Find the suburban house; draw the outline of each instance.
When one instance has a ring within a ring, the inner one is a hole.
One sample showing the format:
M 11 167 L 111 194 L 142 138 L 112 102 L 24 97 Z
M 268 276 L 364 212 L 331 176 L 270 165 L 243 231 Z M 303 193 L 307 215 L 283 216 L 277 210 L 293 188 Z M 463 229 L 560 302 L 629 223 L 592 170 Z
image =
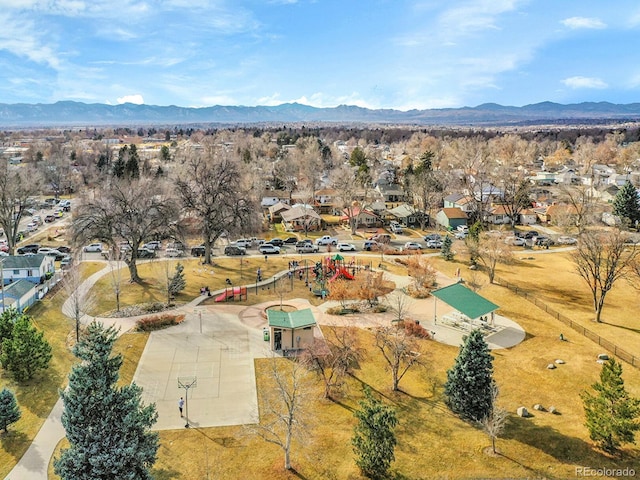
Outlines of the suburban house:
M 328 188 L 327 188 L 316 191 L 314 197 L 315 202 L 318 209 L 321 214 L 331 214 L 333 210 L 335 203 L 337 195 L 336 190 Z
M 521 211 L 519 215 L 519 223 L 522 225 L 532 225 L 537 223 L 538 218 L 536 212 L 532 209 L 526 209 Z
M 388 211 L 388 214 L 393 217 L 393 219 L 405 227 L 412 226 L 419 224 L 421 219 L 425 214 L 416 210 L 415 208 L 407 204 L 402 204 Z M 428 218 L 427 221 L 428 224 Z
M 20 279 L 5 287 L 1 298 L 2 302 L 1 311 L 3 312 L 7 309 L 13 308 L 19 312 L 23 311 L 35 303 L 39 299 L 38 286 L 32 282 L 24 279 Z
M 459 208 L 442 208 L 436 215 L 436 223 L 446 229 L 449 230 L 455 229 L 459 226 L 467 225 L 467 217 L 466 213 Z
M 562 224 L 575 223 L 578 213 L 576 207 L 572 205 L 560 204 L 553 204 L 540 209 L 535 209 L 538 215 L 538 217 L 541 223 L 553 223 L 557 224 L 562 223 Z
M 287 210 L 280 211 L 280 215 L 286 231 L 310 231 L 319 230 L 321 227 L 322 219 L 318 213 L 314 210 L 312 206 L 304 204 L 296 204 L 296 205 Z
M 344 223 L 350 224 L 350 220 L 355 217 L 356 221 L 356 227 L 362 227 L 366 228 L 376 226 L 381 226 L 382 224 L 380 217 L 373 212 L 366 209 L 361 209 L 357 206 L 350 209 L 346 209 L 342 211 L 341 221 Z
M 485 216 L 484 220 L 488 223 L 499 225 L 500 224 L 507 224 L 511 223 L 511 218 L 505 209 L 504 205 L 492 205 L 488 210 Z
M 290 193 L 286 191 L 274 190 L 266 193 L 262 196 L 261 203 L 261 208 L 267 208 L 280 202 L 288 204 L 290 203 Z
M 271 350 L 275 351 L 300 350 L 313 343 L 314 339 L 314 329 L 316 326 L 316 320 L 310 308 L 289 312 L 282 311 L 272 308 L 266 310 L 268 323 L 270 343 Z
M 289 210 L 292 207 L 288 204 L 283 202 L 277 202 L 277 203 L 268 207 L 267 219 L 271 223 L 276 223 L 282 220 L 282 212 Z
M 469 213 L 473 211 L 475 207 L 475 203 L 474 199 L 470 196 L 459 193 L 454 193 L 444 198 L 444 208 L 457 208 L 461 209 L 464 213 Z
M 381 196 L 387 208 L 393 208 L 405 202 L 407 197 L 405 192 L 401 185 L 393 183 L 384 183 L 380 182 L 376 187 L 376 189 Z
M 54 257 L 40 254 L 35 255 L 13 256 L 2 257 L 2 269 L 4 285 L 23 279 L 27 280 L 35 284 L 42 284 L 55 273 L 55 262 Z

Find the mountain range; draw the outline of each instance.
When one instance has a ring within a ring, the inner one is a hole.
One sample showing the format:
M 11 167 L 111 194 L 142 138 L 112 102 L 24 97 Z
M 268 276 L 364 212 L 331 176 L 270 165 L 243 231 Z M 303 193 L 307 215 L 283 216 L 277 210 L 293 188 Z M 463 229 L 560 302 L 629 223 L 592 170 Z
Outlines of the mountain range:
M 283 104 L 276 106 L 217 106 L 197 108 L 191 107 L 140 105 L 126 103 L 117 105 L 92 104 L 70 101 L 61 101 L 51 104 L 0 104 L 0 128 L 14 128 L 80 126 L 167 125 L 194 125 L 217 124 L 221 126 L 278 123 L 315 123 L 444 126 L 493 126 L 559 124 L 590 124 L 608 122 L 634 122 L 640 120 L 640 103 L 616 104 L 605 102 L 587 102 L 567 105 L 550 102 L 544 102 L 518 107 L 489 103 L 471 107 L 401 111 L 392 109 L 371 109 L 345 105 L 329 108 L 320 108 L 294 103 Z

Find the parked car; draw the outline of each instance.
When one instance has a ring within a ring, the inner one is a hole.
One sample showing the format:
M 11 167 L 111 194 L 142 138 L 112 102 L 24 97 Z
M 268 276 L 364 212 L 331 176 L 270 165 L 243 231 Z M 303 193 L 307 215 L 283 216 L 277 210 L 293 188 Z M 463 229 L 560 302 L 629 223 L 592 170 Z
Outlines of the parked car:
M 433 234 L 429 234 L 424 237 L 424 240 L 428 242 L 430 240 L 435 240 L 442 241 L 442 239 L 441 235 L 436 233 L 431 233 Z
M 224 254 L 230 256 L 242 255 L 246 255 L 246 249 L 235 245 L 228 245 L 230 246 L 226 246 L 224 250 Z
M 284 240 L 284 244 L 295 244 L 298 242 L 298 238 L 293 236 L 289 237 Z
M 379 246 L 379 245 L 376 241 L 370 240 L 366 240 L 363 245 L 363 249 L 367 251 L 376 250 Z
M 262 245 L 269 244 L 277 247 L 281 247 L 284 243 L 284 242 L 282 239 L 278 238 L 273 238 L 266 242 Z
M 68 246 L 57 246 L 56 249 L 61 252 L 64 253 L 68 254 L 71 253 L 71 248 Z
M 27 231 L 29 232 L 33 232 L 37 230 L 39 225 L 38 223 L 31 221 L 33 222 L 29 222 L 26 226 Z
M 316 253 L 319 251 L 319 247 L 310 243 L 305 243 L 299 242 L 296 246 L 296 252 L 299 253 Z
M 441 248 L 443 244 L 442 240 L 438 240 L 432 239 L 433 240 L 428 240 L 426 243 L 426 247 L 432 249 L 437 249 Z
M 573 237 L 567 236 L 562 236 L 558 237 L 557 242 L 558 244 L 569 245 L 573 245 L 577 243 L 577 239 Z
M 30 244 L 21 247 L 16 250 L 17 254 L 22 255 L 29 254 L 27 253 L 36 254 L 41 246 L 38 244 Z
M 184 256 L 184 251 L 181 249 L 176 248 L 172 247 L 168 247 L 165 251 L 165 256 L 168 257 L 180 257 Z
M 160 241 L 151 241 L 146 243 L 145 243 L 142 248 L 146 248 L 152 250 L 160 250 L 162 247 L 162 242 Z
M 409 241 L 410 242 L 406 242 L 403 247 L 403 250 L 422 250 L 422 245 L 417 242 Z
M 249 239 L 239 239 L 232 243 L 235 245 L 239 247 L 247 249 L 247 248 L 251 248 L 252 245 L 252 241 Z
M 347 251 L 356 251 L 356 248 L 354 244 L 348 243 L 340 242 L 342 243 L 338 243 L 336 247 L 338 251 L 342 252 Z
M 544 247 L 548 248 L 550 246 L 554 245 L 555 242 L 550 238 L 545 236 L 538 236 L 535 241 L 535 245 L 540 247 Z
M 60 261 L 68 255 L 61 252 L 56 249 L 51 249 L 45 254 L 48 256 L 53 257 L 55 261 Z
M 368 239 L 371 240 L 375 241 L 380 244 L 386 244 L 390 243 L 392 237 L 388 234 L 375 234 Z
M 37 225 L 42 225 L 43 221 L 41 216 L 39 215 L 34 215 L 32 218 L 32 222 L 39 224 Z
M 457 239 L 461 239 L 461 240 L 465 239 L 468 235 L 468 231 L 457 231 L 454 236 Z
M 526 232 L 521 236 L 526 239 L 530 239 L 541 236 L 540 235 L 540 233 L 534 230 L 532 230 L 530 231 Z
M 311 239 L 303 239 L 305 240 L 298 241 L 296 244 L 296 248 L 300 247 L 304 245 L 312 245 L 313 243 Z
M 280 247 L 275 245 L 268 242 L 259 247 L 258 249 L 261 254 L 279 254 L 280 252 Z
M 53 215 L 46 215 L 44 219 L 44 220 L 46 223 L 50 223 L 55 221 L 58 219 Z
M 390 230 L 395 234 L 402 234 L 403 232 L 403 226 L 396 222 L 391 222 L 390 226 Z
M 85 246 L 83 250 L 86 252 L 95 252 L 100 253 L 103 251 L 103 247 L 102 243 L 92 243 L 92 244 Z
M 155 258 L 156 256 L 156 251 L 151 249 L 149 249 L 142 247 L 144 248 L 140 248 L 136 251 L 138 252 L 137 254 L 138 258 L 142 259 Z
M 526 242 L 523 238 L 515 236 L 509 236 L 504 239 L 504 242 L 509 245 L 516 246 L 524 246 Z
M 73 261 L 73 260 L 71 255 L 66 255 L 61 259 L 60 263 L 60 267 L 63 268 L 65 268 L 71 266 Z
M 204 245 L 200 245 L 198 246 L 192 247 L 190 252 L 192 256 L 201 257 L 205 255 L 205 247 Z

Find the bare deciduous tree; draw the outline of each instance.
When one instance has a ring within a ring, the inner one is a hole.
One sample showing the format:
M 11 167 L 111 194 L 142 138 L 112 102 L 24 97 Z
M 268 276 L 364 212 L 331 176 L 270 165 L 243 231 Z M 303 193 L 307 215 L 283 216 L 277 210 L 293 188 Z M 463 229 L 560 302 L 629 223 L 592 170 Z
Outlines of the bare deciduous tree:
M 19 225 L 25 211 L 29 206 L 29 197 L 39 193 L 39 184 L 38 177 L 30 167 L 16 168 L 10 165 L 5 160 L 0 163 L 0 225 L 5 233 L 9 250 L 9 254 L 13 254 L 18 240 Z
M 302 356 L 302 360 L 309 370 L 315 371 L 322 380 L 324 385 L 324 398 L 332 398 L 340 392 L 344 386 L 344 378 L 361 358 L 361 353 L 358 347 L 356 329 L 352 327 L 341 327 L 331 326 L 323 329 L 325 336 L 324 340 L 315 339 L 314 343 L 306 348 Z
M 80 326 L 82 317 L 96 305 L 97 301 L 97 297 L 90 292 L 90 285 L 84 283 L 79 264 L 75 263 L 65 272 L 63 283 L 64 290 L 68 297 L 64 305 L 64 314 L 74 319 L 75 325 L 76 342 L 79 342 L 80 336 Z
M 395 391 L 399 390 L 399 383 L 406 373 L 413 367 L 422 364 L 421 359 L 422 354 L 419 342 L 415 338 L 408 334 L 403 326 L 391 326 L 387 327 L 381 327 L 376 330 L 375 339 L 375 345 L 381 352 L 392 374 L 392 389 Z
M 491 407 L 488 414 L 478 423 L 484 432 L 491 439 L 492 445 L 492 453 L 497 454 L 495 440 L 503 433 L 508 415 L 507 411 L 497 405 L 497 400 L 499 393 L 499 388 L 494 382 L 491 387 Z
M 226 153 L 217 151 L 213 146 L 208 146 L 203 155 L 195 155 L 187 159 L 180 177 L 176 181 L 177 189 L 183 205 L 190 214 L 197 220 L 199 229 L 202 235 L 205 251 L 204 263 L 211 264 L 211 250 L 220 236 L 227 232 L 250 230 L 254 225 L 255 199 L 251 198 L 243 184 L 243 176 L 239 161 L 232 158 Z
M 79 241 L 98 239 L 111 246 L 118 245 L 123 242 L 127 244 L 128 252 L 124 259 L 129 269 L 131 283 L 141 281 L 137 268 L 138 249 L 143 242 L 157 238 L 179 238 L 181 234 L 178 219 L 178 205 L 163 184 L 156 179 L 144 177 L 136 180 L 119 180 L 111 178 L 109 182 L 83 198 L 76 209 L 76 215 L 73 222 L 74 240 Z
M 625 235 L 617 229 L 610 231 L 586 231 L 580 236 L 575 254 L 573 258 L 577 271 L 587 284 L 591 292 L 596 322 L 601 322 L 601 315 L 604 305 L 606 296 L 618 280 L 626 275 L 628 271 L 628 266 L 633 265 L 638 255 L 638 251 L 635 246 L 625 244 Z
M 300 440 L 306 437 L 308 417 L 305 407 L 310 395 L 309 375 L 302 363 L 272 356 L 268 361 L 268 379 L 272 384 L 266 390 L 262 398 L 263 402 L 260 409 L 261 417 L 257 423 L 247 428 L 250 433 L 258 436 L 264 440 L 280 447 L 284 453 L 284 469 L 291 470 L 291 456 L 292 442 L 296 439 Z
M 512 260 L 513 254 L 513 250 L 511 246 L 506 244 L 502 238 L 497 236 L 484 233 L 479 236 L 477 248 L 477 256 L 487 269 L 490 284 L 493 283 L 495 276 L 495 271 L 498 263 L 508 263 Z

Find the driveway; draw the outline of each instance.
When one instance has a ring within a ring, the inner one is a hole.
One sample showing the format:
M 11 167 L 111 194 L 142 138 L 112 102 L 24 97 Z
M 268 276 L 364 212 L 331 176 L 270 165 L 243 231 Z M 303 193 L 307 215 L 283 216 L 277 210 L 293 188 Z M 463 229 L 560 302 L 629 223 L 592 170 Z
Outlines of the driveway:
M 244 307 L 222 305 L 192 308 L 182 324 L 169 329 L 151 333 L 135 374 L 134 381 L 143 388 L 142 400 L 146 403 L 155 403 L 158 413 L 158 421 L 153 428 L 157 430 L 185 428 L 185 419 L 180 417 L 177 401 L 181 396 L 186 398 L 189 415 L 189 424 L 194 427 L 210 427 L 254 423 L 258 416 L 254 363 L 254 358 L 263 358 L 268 356 L 261 329 L 245 325 L 239 321 L 239 314 Z M 178 379 L 185 381 L 197 380 L 197 385 L 187 391 L 189 397 L 185 397 L 185 389 L 178 386 Z

